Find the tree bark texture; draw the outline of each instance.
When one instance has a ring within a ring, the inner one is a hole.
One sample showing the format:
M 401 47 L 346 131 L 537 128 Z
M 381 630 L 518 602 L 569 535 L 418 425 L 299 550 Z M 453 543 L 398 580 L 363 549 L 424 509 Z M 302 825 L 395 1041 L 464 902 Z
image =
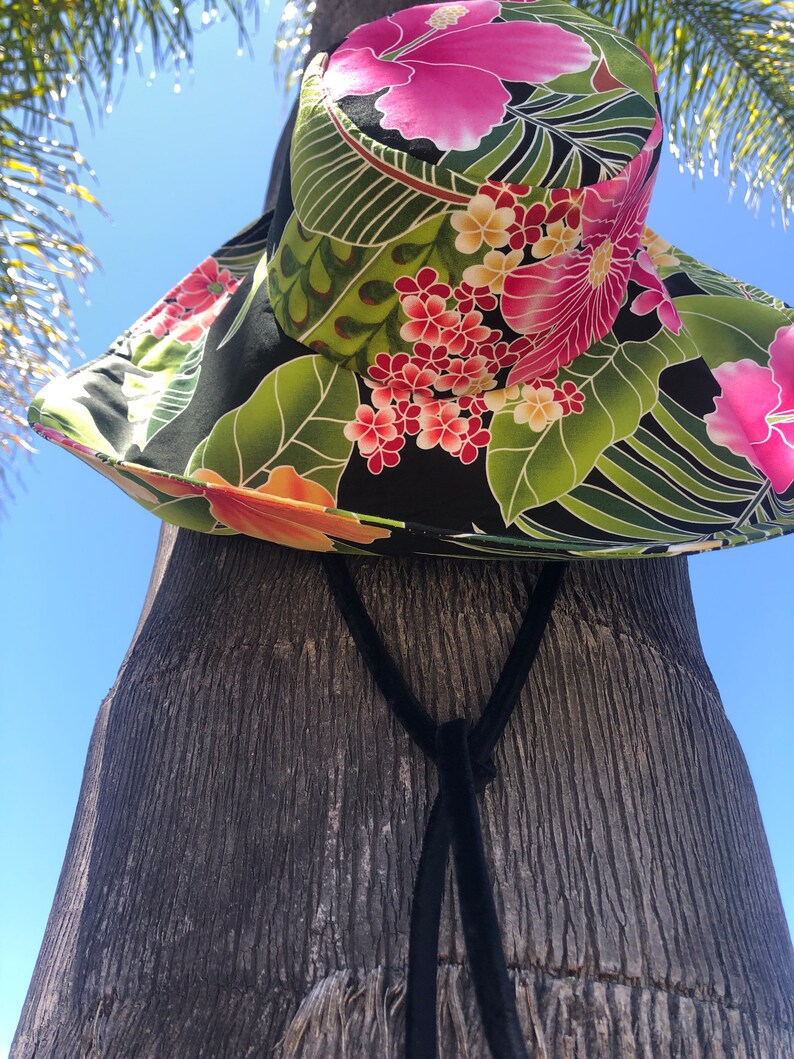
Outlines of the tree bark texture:
M 166 526 L 141 622 L 116 684 L 98 713 L 67 858 L 10 1059 L 398 1059 L 404 1033 L 404 983 L 410 903 L 421 839 L 436 786 L 434 770 L 391 717 L 331 599 L 317 557 L 242 538 L 210 538 Z M 501 775 L 481 798 L 483 828 L 505 948 L 531 1056 L 541 1059 L 794 1059 L 794 960 L 752 783 L 702 654 L 684 559 L 572 564 L 533 671 L 495 757 Z M 538 570 L 536 564 L 351 559 L 362 595 L 406 677 L 437 719 L 479 716 L 507 654 Z M 466 967 L 450 876 L 442 919 L 438 1011 L 441 1059 L 489 1059 Z M 317 4 L 312 44 L 326 49 L 358 23 L 406 3 Z
M 436 784 L 434 770 L 391 717 L 330 598 L 317 557 L 242 538 L 214 538 L 168 529 L 150 606 L 111 694 L 100 709 L 63 874 L 12 1054 L 13 1059 L 88 1059 L 396 1057 L 401 1054 L 408 920 L 419 845 Z M 787 932 L 751 780 L 701 653 L 683 558 L 646 562 L 573 563 L 521 702 L 495 754 L 500 776 L 481 798 L 483 827 L 507 956 L 528 1041 L 537 1057 L 794 1057 L 794 967 Z M 351 559 L 362 595 L 407 678 L 439 721 L 459 714 L 475 720 L 502 666 L 538 569 L 533 564 Z M 467 974 L 450 881 L 443 924 L 438 982 L 442 1056 L 488 1057 Z

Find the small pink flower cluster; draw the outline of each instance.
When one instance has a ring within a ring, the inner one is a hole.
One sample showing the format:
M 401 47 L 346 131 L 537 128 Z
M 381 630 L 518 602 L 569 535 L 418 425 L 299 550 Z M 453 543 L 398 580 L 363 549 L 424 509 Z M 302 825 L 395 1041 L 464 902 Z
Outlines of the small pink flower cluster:
M 483 417 L 494 408 L 485 398 L 497 387 L 497 373 L 514 365 L 524 351 L 526 339 L 520 338 L 509 344 L 499 332 L 483 324 L 482 313 L 470 307 L 477 292 L 454 290 L 440 280 L 436 270 L 425 266 L 415 277 L 401 277 L 394 283 L 407 321 L 401 328 L 401 336 L 413 346 L 413 353 L 378 353 L 365 381 L 371 390 L 372 405 L 360 404 L 354 420 L 345 426 L 345 436 L 356 443 L 372 474 L 397 465 L 408 437 L 415 437 L 417 447 L 426 451 L 437 446 L 467 465 L 475 461 L 479 452 L 490 440 L 490 433 L 483 425 Z M 575 396 L 555 390 L 566 411 L 578 411 L 576 397 L 582 398 L 574 386 Z
M 514 207 L 515 220 L 507 230 L 510 248 L 523 250 L 529 246 L 535 259 L 543 258 L 556 251 L 558 242 L 563 246 L 567 243 L 573 244 L 579 237 L 582 216 L 581 209 L 583 192 L 565 189 L 554 189 L 550 192 L 551 206 L 539 201 L 527 206 L 517 203 Z M 518 194 L 525 189 L 518 189 Z
M 219 315 L 240 282 L 240 277 L 234 277 L 227 269 L 219 269 L 217 261 L 210 256 L 177 286 L 136 325 L 136 332 L 148 332 L 159 338 L 170 336 L 181 342 L 188 343 L 195 342 L 204 334 Z
M 577 389 L 576 384 L 569 380 L 564 381 L 556 386 L 554 379 L 535 379 L 531 385 L 537 388 L 544 386 L 553 389 L 553 400 L 561 405 L 563 415 L 578 414 L 583 411 L 585 397 L 583 393 Z

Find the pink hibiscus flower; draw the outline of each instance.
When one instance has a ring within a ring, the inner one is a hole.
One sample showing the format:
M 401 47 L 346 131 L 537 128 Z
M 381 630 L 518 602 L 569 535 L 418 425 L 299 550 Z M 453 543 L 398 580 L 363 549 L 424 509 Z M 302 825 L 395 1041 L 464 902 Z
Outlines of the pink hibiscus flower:
M 504 24 L 492 21 L 501 13 L 497 0 L 463 0 L 457 3 L 424 5 L 405 10 L 354 30 L 330 58 L 323 81 L 334 100 L 349 95 L 364 95 L 388 89 L 374 105 L 384 115 L 383 128 L 397 129 L 406 139 L 429 138 L 441 150 L 473 150 L 493 127 L 502 122 L 510 96 L 502 81 L 546 83 L 563 74 L 585 71 L 596 58 L 587 43 L 579 36 L 552 24 L 512 21 Z
M 175 292 L 178 303 L 185 308 L 199 313 L 209 309 L 218 298 L 235 288 L 238 283 L 227 269 L 219 270 L 217 261 L 210 256 L 186 278 Z
M 655 149 L 661 138 L 661 122 L 657 117 L 657 123 L 642 150 L 619 176 L 584 189 L 582 212 L 582 246 L 514 270 L 505 278 L 502 305 L 504 318 L 513 329 L 532 340 L 531 350 L 522 357 L 511 372 L 509 382 L 516 383 L 547 375 L 553 377 L 557 371 L 606 335 L 612 326 L 623 301 L 641 236 L 653 186 L 649 173 Z
M 749 359 L 725 363 L 712 370 L 723 392 L 715 401 L 715 411 L 705 416 L 707 431 L 712 441 L 745 458 L 768 477 L 777 493 L 785 492 L 794 481 L 794 325 L 778 329 L 770 348 L 769 366 L 764 367 Z

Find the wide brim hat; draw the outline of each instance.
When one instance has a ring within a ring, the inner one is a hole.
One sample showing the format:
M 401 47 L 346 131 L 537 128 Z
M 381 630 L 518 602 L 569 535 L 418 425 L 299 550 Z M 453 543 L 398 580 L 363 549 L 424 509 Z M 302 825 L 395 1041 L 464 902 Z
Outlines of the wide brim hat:
M 794 529 L 794 309 L 693 259 L 644 226 L 663 140 L 653 70 L 646 56 L 617 32 L 560 0 L 465 0 L 413 8 L 357 29 L 330 55 L 316 56 L 303 78 L 291 154 L 275 214 L 265 214 L 206 259 L 97 359 L 48 384 L 31 406 L 30 421 L 39 434 L 75 452 L 166 522 L 209 533 L 239 533 L 314 551 L 502 557 L 628 557 L 697 551 L 766 539 Z

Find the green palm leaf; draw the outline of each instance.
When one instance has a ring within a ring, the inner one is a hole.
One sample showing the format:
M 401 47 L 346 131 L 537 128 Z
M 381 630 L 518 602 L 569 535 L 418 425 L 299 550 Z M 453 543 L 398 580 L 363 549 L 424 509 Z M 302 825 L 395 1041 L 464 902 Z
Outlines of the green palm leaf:
M 771 189 L 787 214 L 791 209 L 794 189 L 794 29 L 792 4 L 783 0 L 655 0 L 587 0 L 581 4 L 591 13 L 617 25 L 653 58 L 659 74 L 663 113 L 681 164 L 694 173 L 711 172 L 728 176 L 733 183 L 740 174 L 748 181 L 748 204 L 755 205 L 766 188 Z
M 63 116 L 68 95 L 77 92 L 91 120 L 112 109 L 113 98 L 133 62 L 141 68 L 143 53 L 155 70 L 170 66 L 178 83 L 181 64 L 190 65 L 196 26 L 207 26 L 219 16 L 215 6 L 196 0 L 120 0 L 12 0 L 0 11 L 0 500 L 10 493 L 9 473 L 14 452 L 29 447 L 25 439 L 25 408 L 45 380 L 61 371 L 78 348 L 69 303 L 69 286 L 75 282 L 79 291 L 93 261 L 81 237 L 70 203 L 78 199 L 99 206 L 84 182 L 92 173 L 78 150 L 72 125 Z M 256 0 L 225 0 L 225 6 L 237 23 L 242 43 L 247 40 L 243 21 L 251 11 L 256 22 Z

